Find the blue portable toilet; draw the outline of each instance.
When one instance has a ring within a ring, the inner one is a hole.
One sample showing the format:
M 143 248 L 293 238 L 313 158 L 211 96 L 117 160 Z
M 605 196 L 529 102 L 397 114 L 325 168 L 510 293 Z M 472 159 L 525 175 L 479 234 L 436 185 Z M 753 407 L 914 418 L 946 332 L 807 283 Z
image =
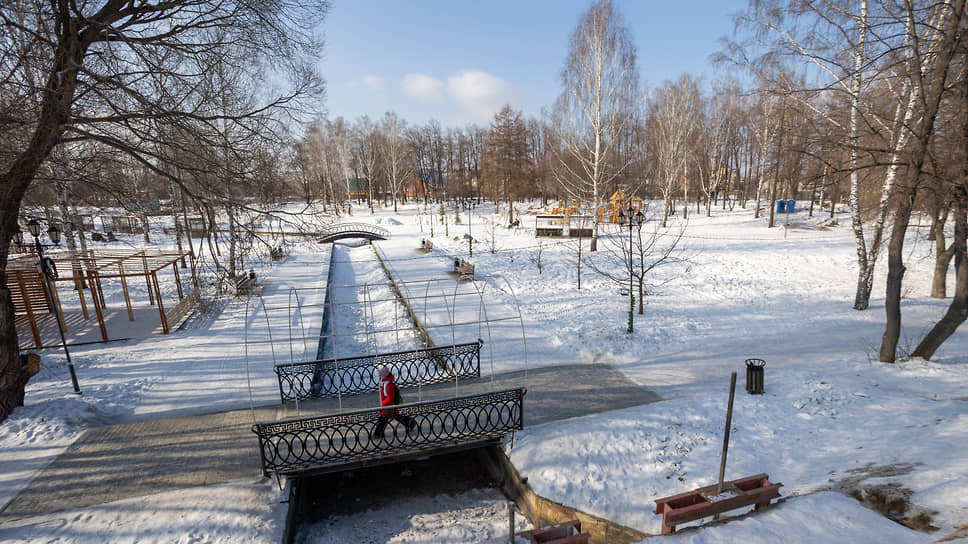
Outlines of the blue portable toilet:
M 777 207 L 776 209 L 777 213 L 784 213 L 785 211 L 785 207 L 786 201 L 781 199 L 777 201 Z
M 794 213 L 795 209 L 795 200 L 791 199 L 787 201 L 787 213 Z

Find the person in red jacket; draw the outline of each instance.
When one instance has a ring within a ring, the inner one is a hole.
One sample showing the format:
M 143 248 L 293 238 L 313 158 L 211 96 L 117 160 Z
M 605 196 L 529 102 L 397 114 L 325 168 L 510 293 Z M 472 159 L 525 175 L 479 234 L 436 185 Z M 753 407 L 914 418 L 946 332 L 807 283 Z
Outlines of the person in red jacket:
M 395 383 L 395 377 L 386 366 L 380 368 L 378 372 L 380 377 L 380 403 L 381 407 L 387 407 L 402 404 L 402 397 L 399 392 Z M 391 418 L 395 419 L 406 427 L 408 433 L 416 429 L 417 423 L 414 419 L 408 416 L 401 416 L 397 409 L 380 410 L 380 418 L 371 436 L 376 439 L 383 439 L 385 428 Z

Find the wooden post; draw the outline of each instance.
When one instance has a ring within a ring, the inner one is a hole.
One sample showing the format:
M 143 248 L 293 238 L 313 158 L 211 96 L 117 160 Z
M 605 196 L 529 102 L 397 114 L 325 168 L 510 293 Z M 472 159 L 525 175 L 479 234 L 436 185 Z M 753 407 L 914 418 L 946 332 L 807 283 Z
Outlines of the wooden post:
M 100 269 L 96 269 L 95 276 L 97 283 L 97 295 L 100 302 L 100 306 L 102 309 L 106 308 L 106 304 L 103 290 L 103 286 L 101 282 Z
M 161 297 L 158 281 L 155 272 L 151 272 L 149 280 L 152 282 L 154 286 L 155 296 L 160 315 L 160 318 L 164 334 L 168 334 L 170 332 L 168 323 Z
M 142 264 L 148 290 L 149 298 L 149 302 L 151 306 L 155 304 L 154 298 L 154 294 L 152 290 L 152 278 L 153 274 L 149 275 L 150 274 L 148 268 L 146 256 L 144 252 L 139 252 L 142 258 Z
M 128 288 L 125 272 L 123 266 L 123 261 L 118 263 L 119 275 L 127 311 L 129 317 L 129 321 L 135 321 Z
M 722 451 L 720 469 L 718 483 L 718 493 L 723 493 L 724 476 L 729 440 L 734 397 L 737 373 L 732 371 L 731 377 L 728 406 Z
M 102 310 L 103 306 L 98 304 L 99 298 L 97 293 L 100 289 L 100 277 L 98 273 L 90 269 L 88 271 L 88 283 L 91 287 L 92 293 L 92 301 L 98 321 L 99 327 L 103 341 L 106 342 L 109 340 Z M 96 284 L 97 288 L 94 287 Z
M 189 261 L 191 265 L 191 272 L 192 282 L 196 290 L 199 289 L 198 279 L 196 273 L 195 260 L 193 252 L 190 251 L 188 254 L 189 258 Z
M 181 282 L 177 264 L 177 260 L 172 261 L 172 267 L 177 288 L 178 296 L 180 302 L 184 297 L 182 284 Z
M 43 347 L 39 329 L 37 325 L 36 318 L 33 311 L 29 293 L 24 278 L 24 272 L 19 270 L 15 272 L 16 276 L 28 315 L 28 319 L 35 345 L 35 347 L 39 348 Z
M 81 269 L 79 267 L 74 269 L 75 279 L 75 289 L 77 292 L 82 311 L 82 315 L 85 320 L 89 319 L 90 317 L 84 294 L 84 283 Z
M 61 306 L 55 280 L 50 279 L 42 275 L 42 278 L 45 283 L 45 286 L 48 290 L 53 306 L 53 312 L 65 332 L 67 331 L 67 324 L 66 317 Z

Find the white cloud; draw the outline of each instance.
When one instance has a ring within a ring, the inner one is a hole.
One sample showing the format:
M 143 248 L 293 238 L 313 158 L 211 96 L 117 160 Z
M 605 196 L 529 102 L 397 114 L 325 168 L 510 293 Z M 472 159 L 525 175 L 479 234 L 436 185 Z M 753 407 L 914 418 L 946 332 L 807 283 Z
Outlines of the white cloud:
M 441 97 L 441 91 L 443 87 L 443 83 L 438 79 L 428 75 L 420 73 L 410 73 L 403 76 L 402 84 L 402 91 L 408 96 L 422 100 L 439 100 Z
M 375 75 L 365 75 L 362 79 L 362 85 L 367 88 L 375 91 L 379 91 L 383 89 L 384 85 L 384 80 L 381 76 Z
M 476 120 L 487 120 L 497 112 L 503 104 L 514 102 L 518 94 L 518 90 L 502 79 L 484 72 L 472 70 L 466 70 L 448 78 L 447 89 L 450 95 Z

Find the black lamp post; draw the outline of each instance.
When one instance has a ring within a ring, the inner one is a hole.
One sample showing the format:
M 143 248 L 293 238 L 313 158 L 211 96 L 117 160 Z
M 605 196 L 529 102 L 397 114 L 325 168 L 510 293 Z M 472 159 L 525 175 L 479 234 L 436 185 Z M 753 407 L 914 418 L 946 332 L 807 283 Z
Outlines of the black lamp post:
M 630 305 L 627 332 L 631 334 L 633 330 L 634 296 L 633 291 L 633 266 L 632 262 L 633 252 L 633 242 L 632 235 L 633 227 L 637 227 L 640 230 L 645 218 L 641 211 L 636 212 L 630 204 L 627 210 L 627 214 L 619 212 L 619 224 L 623 226 L 628 226 L 629 232 L 629 271 L 630 285 L 629 289 Z
M 41 275 L 50 301 L 54 305 L 54 294 L 51 285 L 51 281 L 57 278 L 57 272 L 52 259 L 44 257 L 44 245 L 40 243 L 41 224 L 35 219 L 31 219 L 27 224 L 28 230 L 33 237 L 39 260 L 37 264 L 37 268 Z M 82 393 L 79 386 L 75 370 L 67 347 L 64 329 L 60 314 L 55 308 L 55 317 L 62 342 L 63 349 L 66 356 L 74 392 L 78 394 Z M 48 236 L 54 246 L 59 245 L 61 237 L 61 231 L 57 226 L 52 224 L 47 231 Z M 14 237 L 15 241 L 19 238 L 22 243 L 22 232 L 17 232 Z

